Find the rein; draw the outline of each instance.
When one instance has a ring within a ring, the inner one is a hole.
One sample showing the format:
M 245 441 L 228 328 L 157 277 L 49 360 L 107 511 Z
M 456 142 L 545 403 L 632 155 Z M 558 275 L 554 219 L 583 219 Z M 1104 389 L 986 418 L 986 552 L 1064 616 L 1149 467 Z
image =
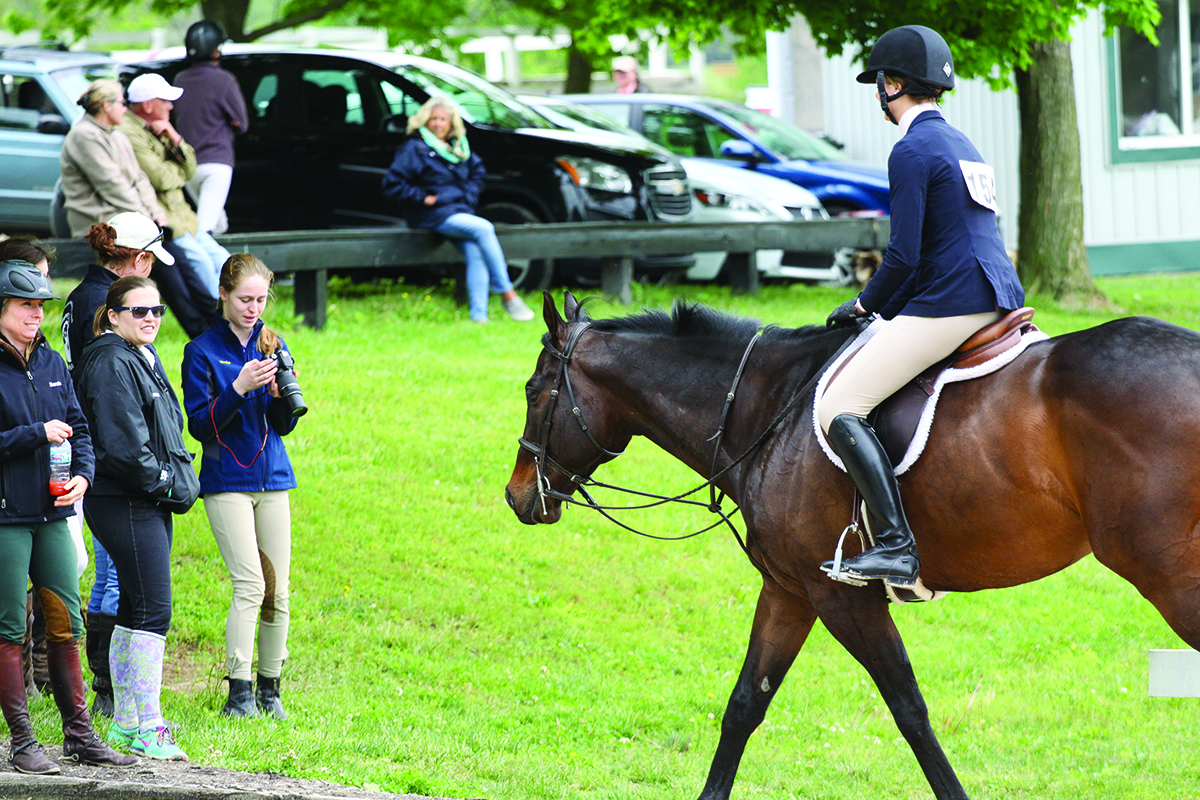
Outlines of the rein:
M 711 477 L 694 488 L 674 496 L 651 493 L 596 481 L 590 474 L 580 476 L 548 455 L 548 444 L 554 410 L 564 385 L 573 415 L 588 438 L 601 454 L 614 458 L 624 453 L 610 451 L 601 445 L 585 423 L 571 384 L 568 370 L 574 349 L 585 331 L 592 326 L 590 322 L 580 322 L 572 329 L 562 350 L 555 347 L 547 336 L 543 340 L 543 347 L 561 363 L 541 424 L 538 444 L 520 437 L 517 444 L 534 455 L 539 500 L 545 513 L 547 496 L 566 503 L 577 502 L 572 496 L 552 489 L 544 469 L 548 465 L 569 477 L 585 500 L 582 504 L 624 529 L 643 537 L 663 541 L 678 541 L 695 537 L 723 524 L 729 527 L 745 554 L 760 571 L 765 571 L 750 553 L 745 542 L 730 518 L 740 510 L 736 507 L 727 515 L 719 505 L 726 495 L 716 487 L 716 482 L 760 447 L 793 409 L 797 402 L 812 390 L 827 367 L 840 356 L 856 337 L 850 337 L 800 389 L 793 393 L 789 400 L 749 447 L 722 469 L 717 471 L 723 436 L 731 407 L 750 356 L 763 333 L 759 330 L 750 340 L 740 362 L 723 406 L 717 432 L 707 440 L 715 442 Z M 609 512 L 652 508 L 670 502 L 700 506 L 720 516 L 720 520 L 705 528 L 680 536 L 670 537 L 653 535 L 636 529 L 615 518 Z M 587 490 L 588 486 L 616 491 L 654 500 L 645 504 L 618 506 L 603 506 L 596 502 Z M 707 487 L 711 490 L 709 503 L 686 498 Z

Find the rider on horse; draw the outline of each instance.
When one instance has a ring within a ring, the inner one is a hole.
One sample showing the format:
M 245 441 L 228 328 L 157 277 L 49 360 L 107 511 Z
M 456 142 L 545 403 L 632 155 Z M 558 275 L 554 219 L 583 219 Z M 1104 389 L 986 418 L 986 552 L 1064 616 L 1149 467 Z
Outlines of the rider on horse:
M 884 116 L 900 128 L 901 136 L 890 154 L 891 236 L 882 264 L 858 298 L 843 303 L 826 320 L 829 326 L 847 325 L 876 312 L 889 321 L 886 327 L 869 340 L 831 381 L 818 405 L 818 421 L 862 496 L 874 521 L 876 546 L 842 563 L 840 572 L 828 560 L 821 567 L 833 577 L 853 582 L 878 578 L 893 586 L 911 588 L 917 581 L 921 562 L 902 506 L 893 467 L 866 418 L 876 406 L 930 366 L 944 359 L 977 330 L 1024 304 L 1024 291 L 998 231 L 994 174 L 967 137 L 948 124 L 938 108 L 943 92 L 954 87 L 953 61 L 948 45 L 938 33 L 923 26 L 904 26 L 886 32 L 874 45 L 866 68 L 856 81 L 875 85 Z

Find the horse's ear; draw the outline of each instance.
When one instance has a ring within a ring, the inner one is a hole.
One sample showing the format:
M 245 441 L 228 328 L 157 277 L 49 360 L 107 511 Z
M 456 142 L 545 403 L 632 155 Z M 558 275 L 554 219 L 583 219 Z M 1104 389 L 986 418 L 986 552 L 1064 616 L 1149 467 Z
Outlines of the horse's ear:
M 580 304 L 569 290 L 564 290 L 564 312 L 566 319 L 570 322 L 578 322 L 578 317 Z
M 559 345 L 565 338 L 565 331 L 567 324 L 560 315 L 552 295 L 549 290 L 543 290 L 543 317 L 552 339 Z

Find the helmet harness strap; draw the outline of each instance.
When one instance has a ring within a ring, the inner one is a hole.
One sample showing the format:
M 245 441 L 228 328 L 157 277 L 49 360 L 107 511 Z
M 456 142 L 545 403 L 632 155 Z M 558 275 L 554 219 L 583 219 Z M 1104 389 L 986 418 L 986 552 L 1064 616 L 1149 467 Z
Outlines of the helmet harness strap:
M 886 91 L 884 70 L 878 70 L 876 74 L 876 81 L 877 91 L 881 107 L 886 116 L 893 124 L 898 125 L 898 122 L 890 110 L 889 103 L 909 93 L 909 89 L 905 87 L 895 94 L 889 96 Z

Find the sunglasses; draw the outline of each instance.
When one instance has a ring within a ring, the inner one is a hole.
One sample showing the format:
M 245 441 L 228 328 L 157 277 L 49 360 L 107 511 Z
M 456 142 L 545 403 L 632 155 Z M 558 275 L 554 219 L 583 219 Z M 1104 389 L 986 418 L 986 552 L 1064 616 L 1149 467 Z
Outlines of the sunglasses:
M 111 310 L 118 313 L 129 310 L 134 319 L 144 319 L 149 313 L 156 318 L 160 318 L 165 314 L 166 306 L 162 304 L 150 307 L 142 306 L 131 307 L 129 306 L 121 306 L 112 308 Z

